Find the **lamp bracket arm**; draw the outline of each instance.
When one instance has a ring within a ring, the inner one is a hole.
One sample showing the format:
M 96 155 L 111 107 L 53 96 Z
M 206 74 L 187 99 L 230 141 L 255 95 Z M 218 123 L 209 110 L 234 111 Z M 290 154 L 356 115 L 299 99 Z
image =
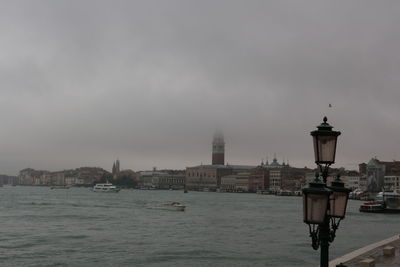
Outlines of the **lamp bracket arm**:
M 323 165 L 322 164 L 318 164 L 322 178 L 323 178 L 323 182 L 326 183 L 327 181 L 328 174 L 329 168 L 331 164 L 327 164 Z
M 319 233 L 320 231 L 319 225 L 317 225 L 313 224 L 312 227 L 310 223 L 309 226 L 309 230 L 310 236 L 312 240 L 312 248 L 317 251 L 320 245 Z
M 342 218 L 339 218 L 337 221 L 336 218 L 331 217 L 330 220 L 331 224 L 331 228 L 329 234 L 329 241 L 331 244 L 334 240 L 336 236 L 336 231 L 339 227 L 340 221 L 341 223 Z

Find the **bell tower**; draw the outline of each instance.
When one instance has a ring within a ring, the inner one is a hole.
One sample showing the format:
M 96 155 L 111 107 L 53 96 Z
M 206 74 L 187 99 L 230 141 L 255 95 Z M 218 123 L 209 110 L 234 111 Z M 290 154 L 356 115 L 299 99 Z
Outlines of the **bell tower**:
M 214 135 L 213 141 L 212 144 L 212 165 L 224 165 L 224 158 L 225 146 L 224 137 L 222 133 L 217 131 Z

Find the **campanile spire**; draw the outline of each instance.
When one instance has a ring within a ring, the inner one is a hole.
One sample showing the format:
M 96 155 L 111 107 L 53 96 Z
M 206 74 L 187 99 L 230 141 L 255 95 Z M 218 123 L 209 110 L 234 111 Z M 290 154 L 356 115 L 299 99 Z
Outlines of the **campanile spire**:
M 218 132 L 215 132 L 212 144 L 212 165 L 224 165 L 224 158 L 225 146 L 224 137 L 222 133 L 217 131 Z

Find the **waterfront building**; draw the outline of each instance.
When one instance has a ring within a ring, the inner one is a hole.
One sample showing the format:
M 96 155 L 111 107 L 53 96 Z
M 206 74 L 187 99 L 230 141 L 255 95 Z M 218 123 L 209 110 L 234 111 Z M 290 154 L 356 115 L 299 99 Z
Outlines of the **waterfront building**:
M 378 192 L 382 190 L 384 184 L 385 166 L 385 165 L 380 163 L 376 158 L 373 158 L 368 162 L 366 170 L 367 184 L 367 190 L 371 192 Z
M 396 175 L 400 174 L 400 161 L 398 161 L 392 160 L 394 161 L 390 161 L 384 162 L 386 161 L 381 161 L 379 162 L 385 166 L 385 175 Z
M 7 184 L 10 185 L 14 185 L 18 184 L 18 177 L 16 176 L 0 175 L 0 184 L 3 185 Z
M 227 175 L 222 177 L 221 178 L 221 188 L 220 186 L 221 191 L 226 192 L 235 192 L 236 186 L 236 175 Z
M 252 170 L 256 168 L 257 168 L 257 166 L 249 165 L 233 165 L 227 164 L 227 166 L 232 168 L 232 173 L 235 174 L 244 173 L 248 173 Z
M 121 170 L 118 174 L 117 178 L 124 177 L 128 177 L 133 180 L 138 181 L 139 177 L 139 174 L 134 171 L 130 169 L 124 169 L 126 170 Z
M 385 176 L 400 176 L 400 161 L 381 161 L 376 158 L 372 158 L 367 164 L 363 163 L 359 164 L 359 169 L 361 177 L 360 182 L 366 181 L 366 189 L 370 192 L 377 192 L 381 191 L 386 188 L 385 183 Z
M 36 183 L 34 184 L 50 185 L 55 186 L 64 185 L 65 183 L 65 177 L 64 172 L 48 172 L 44 174 L 43 174 L 40 180 Z
M 49 186 L 56 185 L 68 185 L 87 184 L 91 184 L 96 181 L 100 180 L 105 174 L 109 174 L 108 172 L 100 168 L 94 167 L 82 167 L 72 170 L 68 170 L 53 172 L 46 171 L 40 170 L 35 170 L 30 168 L 24 169 L 19 172 L 18 180 L 18 184 L 23 185 L 45 185 Z
M 228 175 L 235 175 L 247 173 L 246 179 L 246 183 L 249 184 L 249 178 L 251 175 L 251 170 L 255 169 L 257 166 L 239 165 L 228 165 L 200 165 L 186 168 L 186 185 L 188 189 L 193 190 L 208 190 L 215 191 L 221 188 L 221 178 Z M 248 188 L 248 184 L 246 187 Z
M 269 175 L 270 181 L 269 190 L 273 192 L 276 192 L 281 190 L 281 171 L 280 169 L 284 167 L 284 166 L 278 163 L 276 157 L 275 155 L 273 161 L 271 164 L 268 164 L 268 160 L 266 163 L 264 168 L 271 169 L 273 170 L 269 170 Z
M 272 192 L 277 192 L 282 190 L 295 191 L 300 190 L 305 185 L 307 180 L 306 177 L 310 170 L 306 168 L 298 168 L 292 167 L 287 163 L 283 162 L 280 164 L 277 159 L 275 155 L 273 160 L 269 165 L 267 161 L 263 166 L 268 172 L 268 190 Z M 315 173 L 313 173 L 308 175 L 313 177 L 308 179 L 310 183 L 315 177 Z
M 267 189 L 274 192 L 280 191 L 282 188 L 282 181 L 281 177 L 282 171 L 280 170 L 286 167 L 289 167 L 289 165 L 286 165 L 283 161 L 281 165 L 276 158 L 275 154 L 273 160 L 270 164 L 267 159 L 264 165 L 262 162 L 261 166 L 264 170 L 265 169 L 268 174 L 269 180 L 268 178 L 269 183 Z
M 269 169 L 259 166 L 241 172 L 237 172 L 234 167 L 232 174 L 221 178 L 221 189 L 227 191 L 240 191 L 255 192 L 258 190 L 268 190 L 272 192 L 278 192 L 283 190 L 294 191 L 300 190 L 304 186 L 306 173 L 310 171 L 309 169 L 301 168 L 295 168 L 287 166 L 281 168 Z
M 363 163 L 359 164 L 359 170 L 360 174 L 366 174 L 367 170 L 367 165 L 366 163 Z
M 275 192 L 286 190 L 295 191 L 301 189 L 305 182 L 305 174 L 311 170 L 304 168 L 294 168 L 286 164 L 280 164 L 275 157 L 271 164 L 262 164 L 258 166 L 238 165 L 200 165 L 193 167 L 187 167 L 186 172 L 186 184 L 188 189 L 195 190 L 202 190 L 206 189 L 214 191 L 218 189 L 229 191 L 242 191 L 255 192 L 258 190 L 269 190 Z
M 221 177 L 221 184 L 220 188 L 222 191 L 231 192 L 249 192 L 249 183 L 250 173 L 237 173 L 239 174 L 234 174 Z
M 144 189 L 183 189 L 185 186 L 185 171 L 168 170 L 162 171 L 157 171 L 155 167 L 152 171 L 145 171 L 139 172 L 139 186 Z
M 175 189 L 173 190 L 180 189 L 184 189 L 185 187 L 185 172 L 183 171 L 180 173 L 175 174 L 167 173 L 166 175 L 162 176 L 159 178 L 157 188 L 162 189 Z
M 157 171 L 155 167 L 152 171 L 143 171 L 139 172 L 139 186 L 144 189 L 156 189 L 156 188 L 159 183 L 160 176 L 161 177 L 165 175 L 165 173 Z
M 21 185 L 38 185 L 43 184 L 45 183 L 41 183 L 40 180 L 43 179 L 43 175 L 49 172 L 45 171 L 37 170 L 35 170 L 31 168 L 27 168 L 22 170 L 19 172 L 18 180 L 20 181 L 18 183 Z
M 65 185 L 71 186 L 74 185 L 83 185 L 85 184 L 85 180 L 81 178 L 73 176 L 68 176 L 70 177 L 65 177 Z
M 238 173 L 236 176 L 236 182 L 235 186 L 236 192 L 249 192 L 249 183 L 250 173 Z
M 258 190 L 264 190 L 269 188 L 270 186 L 270 182 L 269 171 L 261 166 L 256 167 L 250 170 L 249 183 L 248 187 L 250 192 L 255 192 Z
M 352 190 L 361 189 L 360 182 L 360 177 L 359 173 L 355 172 L 356 173 L 350 173 L 342 175 L 340 178 L 344 183 L 346 188 L 348 188 Z
M 273 192 L 276 192 L 281 190 L 281 170 L 277 170 L 279 169 L 275 170 L 270 170 L 269 173 L 270 183 L 269 190 Z
M 281 189 L 283 190 L 294 191 L 298 191 L 301 189 L 305 182 L 305 176 L 308 171 L 309 173 L 309 169 L 305 168 L 297 168 L 288 166 L 284 168 L 283 168 L 281 172 Z
M 109 176 L 111 174 L 110 173 L 101 168 L 93 167 L 82 167 L 80 168 L 68 170 L 63 171 L 65 178 L 65 184 L 68 185 L 89 185 L 93 184 L 93 183 L 101 180 L 105 177 Z
M 400 176 L 384 176 L 384 189 L 387 190 L 400 190 Z
M 76 177 L 83 180 L 84 182 L 84 184 L 91 184 L 102 179 L 105 176 L 110 174 L 110 173 L 103 169 L 98 167 L 81 167 L 74 170 L 75 176 Z
M 192 167 L 186 167 L 186 185 L 187 189 L 192 190 L 204 190 L 206 189 L 214 191 L 220 188 L 221 182 L 221 177 L 232 174 L 233 170 L 232 166 L 226 165 L 200 165 Z
M 368 183 L 367 184 L 367 179 L 366 175 L 361 175 L 360 173 L 359 180 L 359 189 L 363 191 L 367 191 L 367 187 Z

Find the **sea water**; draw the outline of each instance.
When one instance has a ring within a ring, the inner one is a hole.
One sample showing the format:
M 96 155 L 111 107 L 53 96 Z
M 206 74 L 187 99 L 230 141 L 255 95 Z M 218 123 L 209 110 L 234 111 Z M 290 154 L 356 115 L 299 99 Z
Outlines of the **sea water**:
M 300 197 L 283 197 L 268 195 L 230 193 L 196 192 L 145 190 L 122 190 L 118 193 L 95 193 L 86 188 L 76 188 L 53 190 L 47 187 L 0 187 L 0 266 L 316 266 L 319 262 L 319 252 L 312 249 L 307 226 L 302 220 L 302 201 Z M 334 242 L 330 245 L 330 259 L 335 258 L 376 241 L 398 234 L 399 228 L 400 214 L 377 214 L 361 213 L 357 210 L 361 202 L 350 200 L 346 217 L 341 223 Z M 184 212 L 155 209 L 160 202 L 178 201 L 187 206 Z

